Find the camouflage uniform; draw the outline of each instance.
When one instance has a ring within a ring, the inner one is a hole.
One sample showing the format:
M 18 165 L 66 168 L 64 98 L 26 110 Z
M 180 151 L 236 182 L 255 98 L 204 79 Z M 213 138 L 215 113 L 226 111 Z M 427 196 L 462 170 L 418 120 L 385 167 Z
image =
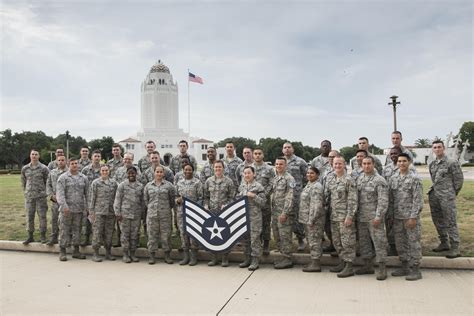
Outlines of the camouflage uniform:
M 323 193 L 323 187 L 319 182 L 315 181 L 316 182 L 308 182 L 301 194 L 299 213 L 299 221 L 306 226 L 307 238 L 310 250 L 311 259 L 319 259 L 322 255 L 322 241 L 324 233 L 325 219 L 325 211 L 323 205 L 324 200 Z
M 113 158 L 108 161 L 107 162 L 106 164 L 109 168 L 109 175 L 112 179 L 114 176 L 114 174 L 116 170 L 120 167 L 124 165 L 124 162 L 122 157 L 119 158 L 121 159 L 117 159 Z
M 152 164 L 150 159 L 149 155 L 145 155 L 145 156 L 139 159 L 138 164 L 138 169 L 143 173 L 149 168 L 150 168 Z
M 198 178 L 194 177 L 190 180 L 183 178 L 178 181 L 176 185 L 177 195 L 179 197 L 185 197 L 194 201 L 197 203 L 202 205 L 203 201 L 203 188 L 202 184 Z M 180 228 L 181 246 L 185 251 L 191 249 L 196 250 L 199 248 L 199 244 L 193 239 L 190 239 L 186 233 L 183 226 L 183 218 L 182 205 L 177 205 L 177 212 L 178 224 Z
M 401 145 L 400 147 L 401 153 L 405 153 L 405 154 L 409 155 L 410 159 L 410 161 L 413 161 L 414 159 L 412 152 L 403 146 Z M 385 165 L 388 165 L 392 163 L 391 157 L 389 153 L 386 157 Z
M 325 204 L 331 209 L 330 217 L 333 243 L 340 258 L 345 262 L 353 262 L 355 257 L 356 235 L 355 214 L 356 216 L 358 199 L 356 183 L 349 175 L 345 174 L 339 178 L 334 172 L 334 176 L 327 177 L 324 189 Z M 352 225 L 347 227 L 343 224 L 346 219 L 352 219 Z
M 244 168 L 248 166 L 253 166 L 253 162 L 248 163 L 247 161 L 243 161 L 237 168 L 235 172 L 235 175 L 237 179 L 237 181 L 239 185 L 242 184 L 243 174 Z
M 80 242 L 80 235 L 83 217 L 87 214 L 87 205 L 89 190 L 89 183 L 86 176 L 80 173 L 73 175 L 68 170 L 58 178 L 57 187 L 57 200 L 60 207 L 59 210 L 59 221 L 60 227 L 59 244 L 61 248 L 66 248 L 71 242 L 73 246 L 79 246 Z M 70 212 L 66 215 L 64 212 L 64 208 L 69 208 Z
M 175 174 L 173 184 L 176 186 L 179 181 L 183 179 L 185 179 L 185 177 L 183 172 L 182 170 L 180 171 L 179 172 Z M 194 172 L 193 177 L 199 180 L 199 176 L 196 172 L 195 174 Z
M 97 249 L 102 245 L 109 249 L 112 245 L 112 239 L 115 223 L 115 215 L 113 205 L 117 188 L 117 182 L 114 180 L 109 178 L 105 180 L 99 177 L 98 179 L 94 180 L 91 185 L 89 211 L 90 215 L 95 215 L 95 219 L 92 226 L 93 233 L 92 248 Z
M 209 161 L 206 161 L 201 171 L 199 178 L 203 185 L 204 185 L 207 180 L 208 179 L 213 176 L 214 176 L 214 165 L 209 163 Z M 228 175 L 229 174 L 229 170 L 226 164 L 224 162 L 224 175 Z
M 416 176 L 411 173 L 403 176 L 398 173 L 389 178 L 389 210 L 393 210 L 394 226 L 396 246 L 401 262 L 409 262 L 409 266 L 419 266 L 422 257 L 421 246 L 421 227 L 420 216 L 423 206 L 423 189 L 421 180 Z M 405 224 L 407 220 L 412 218 L 416 219 L 416 224 L 415 228 L 406 228 Z
M 293 176 L 296 185 L 294 189 L 293 209 L 293 213 L 295 217 L 293 225 L 293 231 L 298 238 L 301 239 L 305 237 L 305 229 L 304 225 L 300 223 L 298 219 L 299 215 L 299 202 L 301 193 L 306 182 L 307 163 L 301 158 L 295 155 L 293 155 L 287 159 L 287 171 Z
M 56 195 L 57 189 L 57 181 L 60 176 L 64 173 L 68 171 L 67 166 L 63 169 L 58 168 L 54 169 L 49 173 L 46 188 L 46 192 L 52 203 L 51 208 L 52 217 L 51 219 L 52 233 L 51 237 L 53 238 L 58 236 L 59 230 L 59 206 Z
M 379 175 L 382 175 L 383 171 L 383 167 L 381 161 L 373 154 L 369 152 L 368 151 L 368 156 L 372 157 L 374 160 L 375 168 Z M 360 167 L 355 156 L 350 161 L 350 163 L 352 170 L 357 169 L 362 167 L 361 165 Z
M 323 157 L 321 154 L 313 159 L 310 165 L 313 167 L 317 168 L 320 172 L 319 180 L 317 180 L 321 183 L 323 183 L 324 178 L 328 172 L 329 173 L 332 169 L 332 167 L 329 161 L 329 157 Z
M 92 161 L 88 158 L 84 159 L 80 158 L 78 161 L 79 169 L 79 171 L 83 171 L 81 170 L 83 169 L 88 165 L 92 163 Z
M 117 190 L 114 202 L 114 210 L 117 217 L 121 216 L 122 218 L 120 223 L 121 229 L 121 244 L 124 250 L 124 251 L 129 250 L 133 253 L 137 249 L 139 242 L 139 233 L 141 220 L 144 213 L 145 205 L 143 195 L 143 190 L 144 186 L 139 181 L 131 182 L 127 179 L 119 184 Z
M 58 164 L 56 160 L 52 160 L 54 161 L 49 162 L 47 167 L 50 171 L 54 169 L 58 168 Z
M 183 157 L 181 154 L 177 154 L 179 155 L 173 157 L 171 161 L 169 166 L 175 175 L 176 174 L 180 171 L 182 170 L 182 160 L 183 158 L 187 158 L 189 160 L 190 164 L 192 164 L 194 168 L 194 170 L 197 170 L 197 163 L 195 157 L 189 154 L 185 154 Z
M 247 196 L 248 191 L 256 194 L 257 195 L 253 198 L 248 197 L 249 205 L 250 233 L 244 240 L 245 249 L 245 253 L 247 256 L 258 257 L 262 256 L 262 242 L 261 238 L 262 228 L 262 207 L 266 206 L 266 201 L 265 190 L 263 186 L 255 180 L 251 183 L 246 183 L 245 179 L 239 187 L 239 196 Z
M 158 183 L 154 180 L 145 185 L 144 191 L 144 201 L 147 208 L 147 216 L 146 221 L 147 225 L 148 241 L 147 245 L 149 252 L 155 253 L 158 249 L 158 239 L 160 239 L 163 251 L 167 252 L 171 251 L 172 215 L 171 209 L 174 207 L 176 193 L 175 189 L 171 183 L 165 180 L 160 183 Z
M 460 241 L 457 224 L 456 197 L 462 187 L 464 179 L 459 163 L 444 156 L 440 160 L 436 159 L 429 164 L 429 169 L 432 181 L 432 185 L 428 192 L 430 208 L 433 222 L 437 230 L 440 241 L 447 243 L 449 237 L 452 249 L 459 246 Z
M 225 162 L 227 169 L 227 173 L 226 175 L 233 181 L 235 188 L 238 188 L 239 184 L 240 184 L 237 179 L 236 175 L 236 171 L 238 167 L 243 161 L 237 155 L 232 158 L 225 157 Z
M 356 179 L 363 174 L 363 170 L 362 167 L 357 166 L 357 167 L 352 169 L 351 173 L 351 177 L 355 180 L 354 181 L 358 180 Z
M 81 173 L 87 177 L 89 185 L 93 183 L 92 182 L 96 179 L 100 178 L 100 172 L 101 164 L 95 165 L 91 163 L 82 169 Z M 83 216 L 82 231 L 82 235 L 86 236 L 87 239 L 92 233 L 92 225 L 90 221 L 88 220 L 87 216 Z M 89 204 L 90 202 L 91 201 L 86 202 Z M 89 193 L 89 197 L 90 199 L 90 195 Z
M 118 168 L 115 173 L 113 179 L 119 184 L 125 181 L 126 180 L 128 180 L 128 176 L 127 171 L 128 167 L 124 165 Z M 139 169 L 135 166 L 137 169 L 136 181 L 143 182 L 142 178 L 142 174 Z
M 48 209 L 46 197 L 47 196 L 46 189 L 46 185 L 49 173 L 48 168 L 39 161 L 35 167 L 30 163 L 24 166 L 21 170 L 21 182 L 24 194 L 27 220 L 26 230 L 31 234 L 35 231 L 34 221 L 36 212 L 38 213 L 40 224 L 40 230 L 41 234 L 45 234 L 47 230 L 47 209 Z
M 263 162 L 261 165 L 253 164 L 255 171 L 255 180 L 263 186 L 265 190 L 266 199 L 266 203 L 264 207 L 262 207 L 262 239 L 265 241 L 269 241 L 271 238 L 271 198 L 270 198 L 272 187 L 272 180 L 275 176 L 275 170 L 270 166 Z
M 292 230 L 294 218 L 293 210 L 294 189 L 296 185 L 294 178 L 287 172 L 282 175 L 276 174 L 272 180 L 271 189 L 271 196 L 272 228 L 275 241 L 280 252 L 285 258 L 291 258 L 292 250 Z M 283 214 L 287 215 L 287 219 L 284 223 L 280 223 L 279 216 Z
M 148 183 L 154 180 L 155 178 L 154 173 L 156 166 L 155 168 L 152 164 L 148 169 L 147 168 L 143 174 L 142 173 L 141 180 L 142 184 L 146 185 Z M 174 181 L 174 175 L 170 168 L 167 167 L 163 165 L 159 165 L 164 168 L 164 180 L 169 181 L 167 182 L 173 183 Z
M 357 221 L 361 256 L 364 260 L 373 258 L 374 252 L 372 242 L 375 248 L 376 262 L 381 263 L 385 263 L 387 255 L 387 241 L 385 231 L 384 221 L 388 206 L 388 190 L 386 181 L 376 172 L 370 175 L 364 174 L 357 179 L 358 199 L 358 206 Z M 376 228 L 371 222 L 375 219 L 380 219 L 381 223 Z

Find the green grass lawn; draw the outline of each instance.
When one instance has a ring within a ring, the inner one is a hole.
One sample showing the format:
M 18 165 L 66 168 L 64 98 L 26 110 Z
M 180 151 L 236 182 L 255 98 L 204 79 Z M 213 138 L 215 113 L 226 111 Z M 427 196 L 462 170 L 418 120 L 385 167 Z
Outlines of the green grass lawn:
M 25 230 L 26 220 L 25 221 L 24 201 L 20 183 L 20 179 L 19 175 L 0 175 L 0 240 L 22 240 L 26 239 L 27 234 Z M 463 256 L 469 256 L 474 257 L 474 235 L 472 232 L 474 229 L 474 181 L 465 181 L 463 188 L 457 199 L 458 217 L 458 222 L 461 239 L 461 252 Z M 425 204 L 422 213 L 422 242 L 424 255 L 439 255 L 430 251 L 438 244 L 437 234 L 431 219 L 427 196 L 426 194 L 431 183 L 428 179 L 423 181 L 425 199 L 424 200 Z M 180 241 L 173 236 L 173 245 L 176 249 Z M 48 211 L 48 229 L 50 229 L 50 214 Z M 142 236 L 141 246 L 146 246 Z M 38 240 L 39 234 L 36 230 L 35 238 Z M 37 228 L 39 226 L 37 217 L 35 223 Z

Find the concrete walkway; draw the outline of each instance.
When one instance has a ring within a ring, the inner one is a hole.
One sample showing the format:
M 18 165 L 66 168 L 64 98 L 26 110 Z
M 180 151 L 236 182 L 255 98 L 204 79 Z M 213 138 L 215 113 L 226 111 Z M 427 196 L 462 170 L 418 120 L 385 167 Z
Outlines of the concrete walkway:
M 57 254 L 5 251 L 0 251 L 1 276 L 0 315 L 104 314 L 115 315 L 150 314 L 201 314 L 205 315 L 266 314 L 289 314 L 293 315 L 312 314 L 365 314 L 470 315 L 474 314 L 473 301 L 473 272 L 463 270 L 423 270 L 423 280 L 409 283 L 402 278 L 389 277 L 385 282 L 376 281 L 374 276 L 358 276 L 346 279 L 339 279 L 325 267 L 324 272 L 311 274 L 301 272 L 300 267 L 279 271 L 266 264 L 254 272 L 238 268 L 234 262 L 230 268 L 208 267 L 203 261 L 194 267 L 164 264 L 160 262 L 153 266 L 147 264 L 145 260 L 139 263 L 125 264 L 120 261 L 96 263 L 89 260 L 71 259 L 67 262 L 59 262 Z

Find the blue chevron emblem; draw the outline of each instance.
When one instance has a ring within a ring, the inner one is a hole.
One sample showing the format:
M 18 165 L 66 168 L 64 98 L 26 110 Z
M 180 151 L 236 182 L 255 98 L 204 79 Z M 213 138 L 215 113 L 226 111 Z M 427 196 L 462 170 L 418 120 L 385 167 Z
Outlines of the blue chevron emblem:
M 231 249 L 233 245 L 245 235 L 250 232 L 250 223 L 248 207 L 248 197 L 243 197 L 234 201 L 223 209 L 221 213 L 215 214 L 207 210 L 200 205 L 190 199 L 184 198 L 183 209 L 183 228 L 190 238 L 194 239 L 206 249 L 212 252 L 225 252 Z

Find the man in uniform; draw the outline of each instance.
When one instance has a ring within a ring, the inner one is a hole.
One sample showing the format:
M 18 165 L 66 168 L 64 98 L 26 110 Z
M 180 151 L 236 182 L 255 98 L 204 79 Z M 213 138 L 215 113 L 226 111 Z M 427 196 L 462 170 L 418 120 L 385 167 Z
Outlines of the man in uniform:
M 270 196 L 272 188 L 272 180 L 275 176 L 274 168 L 268 165 L 264 161 L 264 156 L 263 149 L 259 148 L 255 148 L 253 151 L 253 154 L 255 173 L 256 174 L 255 179 L 258 182 L 264 187 L 267 200 L 266 199 L 266 204 L 262 209 L 262 229 L 263 251 L 263 255 L 269 255 L 270 253 L 269 247 L 270 243 L 271 235 L 271 202 Z
M 247 146 L 243 148 L 243 152 L 242 152 L 244 160 L 237 168 L 236 171 L 236 177 L 239 184 L 240 185 L 242 181 L 244 168 L 248 166 L 252 166 L 254 162 L 253 157 L 252 149 L 251 148 Z
M 52 216 L 51 219 L 51 225 L 52 229 L 51 238 L 48 242 L 47 245 L 51 246 L 58 243 L 59 223 L 58 224 L 59 216 L 59 205 L 57 202 L 56 191 L 57 193 L 57 181 L 59 177 L 68 170 L 66 165 L 66 161 L 65 156 L 57 156 L 58 167 L 52 170 L 49 174 L 47 182 L 46 191 L 47 195 L 52 202 L 51 209 Z
M 40 234 L 42 243 L 46 243 L 47 219 L 47 200 L 46 185 L 49 173 L 49 169 L 39 161 L 40 156 L 38 151 L 33 148 L 30 152 L 30 158 L 31 162 L 24 166 L 21 170 L 21 182 L 24 194 L 25 202 L 25 206 L 27 221 L 26 229 L 28 233 L 28 237 L 22 244 L 27 245 L 34 240 L 33 234 L 35 229 L 34 224 L 35 214 L 38 213 L 40 224 Z
M 272 228 L 274 238 L 280 252 L 283 256 L 282 260 L 274 264 L 275 269 L 282 269 L 291 268 L 293 265 L 291 254 L 292 254 L 292 230 L 294 218 L 293 210 L 294 189 L 296 186 L 295 180 L 287 170 L 287 163 L 285 157 L 280 157 L 276 159 L 275 164 L 276 175 L 272 180 L 271 200 Z
M 378 280 L 385 280 L 387 276 L 386 270 L 387 242 L 385 231 L 384 221 L 388 206 L 388 191 L 387 184 L 384 178 L 375 171 L 375 160 L 370 156 L 363 159 L 362 165 L 364 173 L 357 178 L 358 200 L 357 225 L 361 256 L 364 261 L 364 266 L 355 272 L 358 274 L 374 274 L 373 264 L 374 248 L 377 262 L 379 267 L 376 278 Z
M 382 174 L 383 167 L 381 162 L 376 156 L 369 152 L 369 147 L 370 147 L 368 138 L 366 137 L 360 137 L 358 140 L 358 146 L 359 150 L 365 150 L 369 156 L 373 157 L 375 162 L 375 168 L 380 175 Z M 358 160 L 354 156 L 350 161 L 350 163 L 352 170 L 363 167 L 359 163 L 358 165 Z
M 165 166 L 161 165 L 160 161 L 161 161 L 160 155 L 158 151 L 153 151 L 150 155 L 151 165 L 149 168 L 144 171 L 142 178 L 142 183 L 145 185 L 150 182 L 154 180 L 155 177 L 154 172 L 157 166 L 162 166 L 164 170 L 164 179 L 172 184 L 173 184 L 174 180 L 174 175 L 170 168 L 169 168 Z
M 304 243 L 305 234 L 304 225 L 299 222 L 299 206 L 300 196 L 303 189 L 307 181 L 306 182 L 307 163 L 303 159 L 299 157 L 294 154 L 294 149 L 291 143 L 288 142 L 283 145 L 282 152 L 287 161 L 287 171 L 293 176 L 296 185 L 293 191 L 294 192 L 293 207 L 294 220 L 293 225 L 294 225 L 293 230 L 298 240 L 298 251 L 300 252 L 304 251 L 305 247 L 305 241 Z
M 413 154 L 408 149 L 404 147 L 401 143 L 403 139 L 402 137 L 402 133 L 399 131 L 393 131 L 391 135 L 391 140 L 393 147 L 399 147 L 401 152 L 404 153 L 408 154 L 410 157 L 411 161 L 413 161 Z M 385 163 L 385 165 L 390 164 L 392 160 L 391 161 L 390 155 L 387 155 Z
M 60 233 L 59 234 L 60 255 L 59 257 L 60 261 L 67 261 L 66 252 L 66 248 L 71 243 L 74 247 L 72 258 L 85 259 L 85 255 L 79 252 L 80 236 L 83 217 L 87 217 L 88 214 L 87 205 L 89 190 L 89 184 L 86 176 L 80 173 L 77 159 L 71 157 L 69 165 L 69 170 L 60 176 L 57 183 L 57 200 L 60 207 L 59 212 Z
M 414 281 L 422 278 L 419 267 L 422 256 L 421 247 L 421 227 L 420 216 L 423 206 L 423 189 L 421 180 L 409 170 L 410 162 L 410 158 L 407 154 L 401 153 L 398 158 L 399 173 L 394 174 L 389 181 L 389 210 L 393 211 L 395 237 L 398 252 L 402 267 L 392 272 L 392 276 L 406 276 L 406 280 Z
M 216 161 L 217 153 L 215 148 L 213 147 L 208 147 L 207 150 L 207 160 L 202 169 L 199 178 L 203 185 L 204 185 L 207 179 L 214 175 L 214 164 Z M 227 174 L 226 170 L 224 174 Z
M 57 168 L 57 161 L 56 161 L 59 156 L 64 156 L 64 150 L 61 148 L 57 148 L 55 152 L 55 160 L 51 161 L 48 165 L 48 169 L 51 170 Z
M 330 171 L 332 167 L 328 157 L 332 146 L 330 141 L 328 140 L 323 140 L 321 143 L 320 147 L 320 151 L 321 151 L 320 155 L 314 158 L 311 163 L 311 166 L 317 168 L 320 172 L 320 176 L 318 180 L 322 184 L 326 174 Z
M 236 174 L 237 167 L 242 163 L 242 161 L 239 157 L 235 155 L 235 147 L 233 143 L 229 142 L 225 144 L 226 156 L 224 160 L 226 165 L 227 173 L 226 175 L 233 181 L 235 187 L 238 188 L 240 184 L 237 179 Z
M 113 177 L 116 170 L 124 164 L 123 159 L 121 155 L 121 149 L 120 145 L 115 143 L 112 147 L 112 152 L 113 158 L 106 162 L 108 167 L 109 165 L 109 169 L 110 177 Z
M 83 168 L 90 164 L 91 164 L 91 160 L 89 158 L 89 149 L 87 146 L 83 146 L 80 150 L 80 158 L 78 162 L 79 164 L 79 171 L 81 172 Z
M 358 149 L 360 150 L 357 150 L 356 155 L 355 157 L 351 159 L 351 163 L 354 167 L 352 167 L 351 175 L 355 181 L 358 177 L 363 174 L 362 162 L 364 158 L 365 158 L 369 155 L 367 151 L 362 149 Z M 352 160 L 356 159 L 353 162 Z
M 178 145 L 180 152 L 178 155 L 173 157 L 170 163 L 170 168 L 173 172 L 175 175 L 180 171 L 182 170 L 182 159 L 186 158 L 187 160 L 188 158 L 190 165 L 191 163 L 196 171 L 197 168 L 197 163 L 195 157 L 187 153 L 189 147 L 188 142 L 185 140 L 181 140 Z
M 128 179 L 128 169 L 133 166 L 134 157 L 134 153 L 126 152 L 123 159 L 124 165 L 118 168 L 115 173 L 114 176 L 114 180 L 119 184 Z M 140 182 L 141 178 L 141 173 L 139 170 L 136 176 L 136 177 Z
M 151 163 L 150 154 L 156 150 L 156 145 L 154 141 L 150 140 L 146 142 L 145 146 L 147 153 L 148 154 L 141 158 L 140 158 L 138 162 L 138 167 L 141 173 L 142 173 L 146 170 L 151 166 Z
M 456 197 L 462 188 L 464 179 L 461 168 L 458 162 L 448 158 L 445 154 L 445 148 L 442 141 L 438 140 L 432 143 L 432 150 L 436 158 L 429 165 L 429 169 L 432 181 L 432 185 L 428 192 L 430 206 L 432 219 L 438 233 L 441 244 L 433 250 L 434 252 L 449 251 L 446 257 L 452 259 L 460 256 L 459 246 L 460 241 L 457 223 Z

